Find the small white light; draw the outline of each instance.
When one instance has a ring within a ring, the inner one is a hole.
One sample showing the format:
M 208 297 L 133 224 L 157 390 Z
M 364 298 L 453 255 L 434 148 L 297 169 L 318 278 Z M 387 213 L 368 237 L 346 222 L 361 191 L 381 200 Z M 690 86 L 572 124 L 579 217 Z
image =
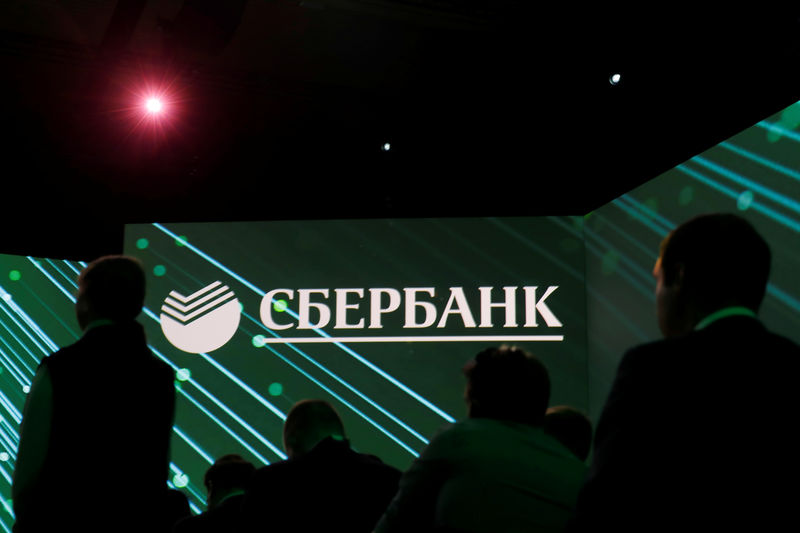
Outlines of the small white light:
M 23 392 L 26 394 L 30 392 L 30 387 L 28 385 L 24 385 L 22 388 Z
M 615 73 L 610 76 L 609 81 L 612 85 L 616 85 L 620 82 L 621 78 L 621 76 L 619 73 Z
M 163 109 L 163 105 L 161 101 L 157 98 L 149 98 L 146 102 L 146 108 L 149 112 L 154 113 L 158 113 Z
M 383 144 L 382 149 L 384 151 L 389 151 L 391 148 L 390 142 L 389 144 L 388 142 Z

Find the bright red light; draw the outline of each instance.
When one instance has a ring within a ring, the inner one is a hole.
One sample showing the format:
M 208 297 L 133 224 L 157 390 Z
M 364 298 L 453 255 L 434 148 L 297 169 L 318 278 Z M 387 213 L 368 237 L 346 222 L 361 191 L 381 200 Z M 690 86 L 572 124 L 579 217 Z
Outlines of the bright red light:
M 186 135 L 186 129 L 182 126 L 186 111 L 187 99 L 187 88 L 176 75 L 165 73 L 160 75 L 145 71 L 120 78 L 118 82 L 121 89 L 117 96 L 114 107 L 109 106 L 108 111 L 116 118 L 122 119 L 119 127 L 128 129 L 123 134 L 157 145 L 172 137 Z

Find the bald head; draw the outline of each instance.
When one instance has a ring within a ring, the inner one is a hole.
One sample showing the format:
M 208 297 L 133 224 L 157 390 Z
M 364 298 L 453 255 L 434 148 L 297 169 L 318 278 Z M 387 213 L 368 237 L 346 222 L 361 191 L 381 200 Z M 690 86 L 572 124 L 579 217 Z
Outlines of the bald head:
M 284 447 L 290 457 L 297 457 L 308 452 L 321 441 L 329 436 L 340 440 L 344 438 L 344 430 L 342 422 L 338 414 L 330 403 L 320 400 L 304 400 L 295 404 L 288 414 L 284 424 L 283 435 Z

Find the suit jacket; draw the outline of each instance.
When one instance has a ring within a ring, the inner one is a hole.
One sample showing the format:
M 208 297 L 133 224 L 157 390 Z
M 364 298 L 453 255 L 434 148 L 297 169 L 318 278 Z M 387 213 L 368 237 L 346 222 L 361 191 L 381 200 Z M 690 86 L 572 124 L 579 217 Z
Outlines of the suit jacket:
M 110 522 L 118 520 L 117 532 L 149 519 L 145 510 L 160 510 L 165 504 L 169 459 L 169 446 L 175 406 L 174 373 L 168 365 L 155 357 L 148 349 L 143 329 L 137 322 L 103 325 L 89 330 L 76 342 L 43 359 L 37 372 L 46 376 L 52 387 L 52 399 L 49 411 L 51 422 L 42 468 L 22 502 L 15 501 L 16 519 L 15 532 L 35 532 L 73 529 L 86 532 L 108 531 Z M 24 439 L 20 445 L 20 453 L 25 445 Z
M 320 442 L 315 448 L 303 456 L 271 464 L 256 471 L 253 475 L 247 488 L 243 508 L 244 532 L 300 532 L 345 531 L 349 533 L 370 533 L 397 491 L 400 471 L 381 462 L 377 457 L 352 451 L 347 441 L 338 441 L 329 437 Z
M 624 355 L 596 430 L 593 462 L 580 494 L 571 531 L 660 531 L 707 527 L 717 530 L 751 528 L 762 531 L 789 519 L 790 502 L 797 494 L 796 483 L 798 468 L 794 459 L 799 441 L 794 427 L 798 413 L 797 372 L 800 365 L 800 348 L 788 339 L 769 333 L 757 319 L 735 316 L 718 320 L 707 327 L 679 338 L 664 340 L 634 348 Z

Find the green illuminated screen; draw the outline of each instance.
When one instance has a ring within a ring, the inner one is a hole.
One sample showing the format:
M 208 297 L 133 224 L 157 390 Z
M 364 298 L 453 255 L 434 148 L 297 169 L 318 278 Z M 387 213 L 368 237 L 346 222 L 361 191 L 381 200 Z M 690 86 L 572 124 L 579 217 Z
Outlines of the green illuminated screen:
M 295 401 L 321 397 L 337 406 L 352 445 L 404 470 L 440 427 L 465 416 L 461 367 L 477 352 L 489 346 L 516 344 L 539 356 L 551 370 L 554 402 L 587 408 L 586 383 L 582 217 L 554 218 L 289 221 L 127 225 L 125 252 L 141 259 L 150 277 L 144 323 L 152 347 L 186 377 L 180 384 L 176 425 L 185 436 L 173 439 L 174 461 L 196 489 L 211 458 L 238 452 L 258 465 L 283 458 L 282 421 Z
M 799 141 L 800 107 L 798 103 L 585 216 L 493 219 L 356 220 L 131 225 L 126 230 L 125 253 L 139 257 L 147 268 L 149 288 L 145 312 L 140 318 L 155 353 L 175 368 L 178 400 L 170 483 L 187 494 L 195 512 L 203 508 L 202 475 L 216 457 L 238 452 L 258 465 L 282 459 L 281 422 L 293 403 L 306 397 L 330 400 L 342 415 L 351 445 L 404 469 L 439 427 L 464 416 L 462 364 L 481 349 L 506 342 L 523 346 L 546 362 L 553 381 L 552 404 L 569 404 L 589 410 L 596 422 L 622 354 L 631 346 L 659 338 L 651 272 L 661 240 L 673 227 L 699 213 L 732 211 L 747 217 L 772 245 L 773 269 L 761 317 L 769 328 L 800 343 L 800 288 L 795 274 L 800 266 Z M 22 407 L 30 380 L 41 357 L 77 339 L 79 333 L 73 310 L 75 283 L 82 262 L 0 255 L 0 500 L 0 528 L 9 532 L 12 519 L 9 498 Z M 519 340 L 528 335 L 548 338 Z
M 204 508 L 203 474 L 215 459 L 227 453 L 239 453 L 258 466 L 285 458 L 281 436 L 284 416 L 298 399 L 321 398 L 332 402 L 342 416 L 351 445 L 404 470 L 439 428 L 464 416 L 462 365 L 479 351 L 500 344 L 516 344 L 539 356 L 549 368 L 553 385 L 552 402 L 587 408 L 582 218 L 543 218 L 423 220 L 359 220 L 132 225 L 126 229 L 125 253 L 140 258 L 149 277 L 145 311 L 140 317 L 153 352 L 175 368 L 177 409 L 173 434 L 170 484 L 186 492 L 195 511 Z M 1 495 L 8 500 L 24 397 L 39 360 L 61 346 L 74 342 L 80 334 L 73 311 L 77 276 L 84 263 L 0 255 L 1 392 L 0 453 Z M 265 293 L 281 289 L 265 302 Z

